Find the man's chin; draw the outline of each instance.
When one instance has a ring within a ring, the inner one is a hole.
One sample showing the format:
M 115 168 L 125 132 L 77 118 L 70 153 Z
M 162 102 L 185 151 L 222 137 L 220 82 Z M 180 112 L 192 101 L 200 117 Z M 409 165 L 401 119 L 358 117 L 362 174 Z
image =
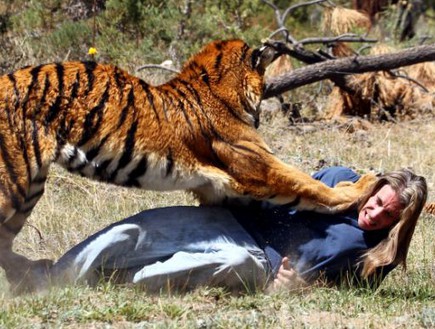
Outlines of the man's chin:
M 359 228 L 363 230 L 368 231 L 372 229 L 365 220 L 364 218 L 359 217 L 358 220 L 358 224 Z

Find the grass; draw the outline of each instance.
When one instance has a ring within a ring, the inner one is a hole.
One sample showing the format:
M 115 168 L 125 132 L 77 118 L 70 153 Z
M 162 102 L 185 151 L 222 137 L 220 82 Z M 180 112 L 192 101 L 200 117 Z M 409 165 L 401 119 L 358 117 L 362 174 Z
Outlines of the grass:
M 435 253 L 433 217 L 426 214 L 421 217 L 412 242 L 408 262 L 408 271 L 394 270 L 376 292 L 359 289 L 348 289 L 316 287 L 296 292 L 282 292 L 269 295 L 260 292 L 250 295 L 232 296 L 219 289 L 203 288 L 184 295 L 150 295 L 129 286 L 114 286 L 106 282 L 96 288 L 82 287 L 69 287 L 62 289 L 54 289 L 43 294 L 13 297 L 8 294 L 6 280 L 0 276 L 0 328 L 230 328 L 320 328 L 435 328 Z M 285 118 L 278 114 L 263 123 L 260 132 L 280 158 L 308 172 L 314 172 L 323 161 L 328 165 L 349 165 L 363 172 L 372 169 L 386 171 L 405 166 L 410 167 L 427 178 L 430 189 L 429 200 L 435 200 L 434 193 L 435 174 L 433 166 L 435 162 L 435 124 L 433 118 L 397 124 L 377 124 L 368 130 L 349 133 L 349 127 L 322 123 L 290 126 Z M 104 226 L 145 209 L 169 205 L 196 204 L 192 196 L 183 192 L 161 193 L 121 188 L 91 181 L 72 175 L 57 167 L 53 167 L 49 177 L 46 192 L 31 216 L 29 223 L 18 237 L 15 244 L 17 251 L 34 259 L 46 257 L 56 259 L 72 246 Z
M 432 215 L 422 215 L 413 238 L 408 259 L 408 271 L 394 270 L 376 292 L 360 289 L 348 289 L 317 287 L 293 292 L 280 292 L 269 295 L 262 293 L 234 297 L 220 289 L 202 288 L 187 294 L 150 295 L 130 286 L 114 286 L 106 282 L 95 288 L 81 286 L 53 289 L 43 294 L 14 297 L 9 294 L 7 281 L 0 270 L 0 328 L 243 328 L 435 328 L 435 230 Z M 339 125 L 320 123 L 290 126 L 287 119 L 278 114 L 263 122 L 260 131 L 268 143 L 281 159 L 308 172 L 316 171 L 321 164 L 350 166 L 361 172 L 371 170 L 386 171 L 401 167 L 410 167 L 427 178 L 430 190 L 429 199 L 435 202 L 435 147 L 435 123 L 433 117 L 397 124 L 376 124 L 368 130 L 354 130 L 353 124 Z M 15 250 L 33 259 L 46 258 L 57 259 L 67 250 L 91 234 L 111 223 L 143 210 L 162 206 L 196 204 L 192 196 L 182 192 L 160 193 L 121 188 L 97 183 L 72 175 L 57 167 L 52 167 L 45 193 L 15 243 Z M 23 41 L 4 49 L 4 73 L 24 64 L 37 64 L 67 57 L 69 53 L 51 51 L 35 52 L 29 43 Z M 109 51 L 121 52 L 118 61 L 131 71 L 144 61 L 141 50 L 139 58 L 137 49 L 120 42 L 112 42 L 114 46 L 104 41 Z M 292 99 L 301 102 L 305 110 L 322 109 L 326 102 L 307 102 L 316 91 L 301 96 L 301 88 L 292 93 Z M 435 22 L 427 19 L 422 31 L 433 31 Z M 300 40 L 310 29 L 301 28 L 296 32 Z M 85 54 L 87 49 L 84 44 L 78 54 Z M 152 73 L 141 71 L 142 78 Z
M 434 325 L 433 310 L 434 296 L 430 297 L 426 294 L 415 294 L 411 296 L 395 296 L 396 289 L 383 288 L 375 293 L 364 290 L 340 290 L 328 288 L 317 288 L 298 293 L 283 292 L 270 295 L 258 294 L 239 297 L 229 296 L 219 289 L 203 289 L 181 296 L 151 296 L 130 287 L 102 286 L 94 289 L 74 287 L 51 291 L 47 296 L 27 296 L 7 301 L 0 315 L 1 327 L 18 328 L 42 327 L 51 328 L 69 327 L 98 328 L 108 327 L 121 328 L 279 328 L 287 327 L 305 328 L 413 328 L 430 327 Z

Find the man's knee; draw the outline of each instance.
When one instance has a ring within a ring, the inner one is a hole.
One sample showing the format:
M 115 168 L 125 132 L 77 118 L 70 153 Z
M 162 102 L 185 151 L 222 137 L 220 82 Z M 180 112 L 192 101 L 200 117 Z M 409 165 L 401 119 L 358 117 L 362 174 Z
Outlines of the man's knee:
M 248 251 L 248 250 L 242 247 L 233 247 L 232 249 L 231 247 L 231 252 L 225 254 L 226 262 L 225 262 L 228 267 L 236 268 L 243 267 L 250 265 L 254 265 L 256 263 L 254 258 Z
M 257 289 L 266 282 L 266 271 L 265 262 L 250 253 L 246 248 L 236 246 L 231 248 L 231 252 L 225 254 L 225 261 L 221 264 L 219 272 L 226 272 L 228 276 L 233 277 L 234 283 L 239 282 L 243 282 L 250 286 L 254 285 Z

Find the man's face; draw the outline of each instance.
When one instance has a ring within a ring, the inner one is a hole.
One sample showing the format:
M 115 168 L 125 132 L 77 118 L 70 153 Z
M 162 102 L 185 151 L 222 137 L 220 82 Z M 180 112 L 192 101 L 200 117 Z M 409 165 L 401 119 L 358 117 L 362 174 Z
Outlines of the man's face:
M 402 207 L 399 201 L 399 197 L 390 185 L 384 185 L 377 193 L 370 197 L 359 213 L 358 220 L 358 224 L 361 229 L 369 231 L 370 230 L 377 230 L 387 228 L 389 227 L 398 220 Z

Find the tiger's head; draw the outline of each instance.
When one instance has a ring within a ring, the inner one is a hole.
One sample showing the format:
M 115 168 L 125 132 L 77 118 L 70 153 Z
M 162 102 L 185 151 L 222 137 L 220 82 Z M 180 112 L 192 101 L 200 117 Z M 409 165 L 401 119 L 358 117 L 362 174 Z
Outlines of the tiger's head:
M 277 53 L 273 48 L 266 46 L 254 49 L 249 47 L 246 43 L 241 40 L 230 40 L 226 41 L 215 41 L 207 45 L 197 54 L 192 57 L 186 64 L 181 74 L 188 74 L 191 79 L 195 78 L 192 74 L 192 70 L 196 72 L 196 78 L 207 85 L 213 96 L 242 121 L 257 128 L 259 126 L 260 104 L 262 99 L 264 88 L 264 73 L 267 66 L 277 57 Z

